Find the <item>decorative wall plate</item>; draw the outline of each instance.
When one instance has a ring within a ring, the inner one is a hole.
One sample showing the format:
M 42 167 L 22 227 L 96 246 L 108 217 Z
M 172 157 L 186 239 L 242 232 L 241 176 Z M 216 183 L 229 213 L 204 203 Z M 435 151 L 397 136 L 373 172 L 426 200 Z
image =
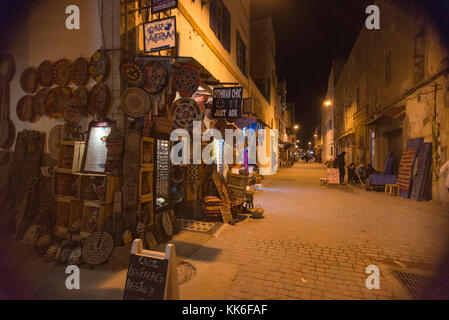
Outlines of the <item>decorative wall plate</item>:
M 16 67 L 14 59 L 11 55 L 6 54 L 4 55 L 0 55 L 0 67 L 2 72 L 0 72 L 0 82 L 8 83 L 11 82 L 14 76 Z M 6 70 L 6 72 L 2 71 Z M 6 65 L 6 67 L 3 66 Z
M 20 83 L 23 90 L 25 92 L 30 94 L 35 92 L 38 86 L 38 80 L 37 73 L 36 69 L 32 67 L 28 67 L 23 71 L 21 76 L 20 79 Z
M 73 125 L 77 125 L 79 124 L 81 120 L 81 116 L 80 111 L 77 107 L 73 106 L 68 106 L 64 111 L 63 117 L 66 122 Z
M 33 97 L 30 95 L 26 95 L 19 100 L 16 109 L 17 116 L 21 121 L 25 122 L 30 121 L 34 118 L 33 105 Z
M 154 62 L 150 62 L 145 65 L 146 73 L 146 80 L 142 88 L 147 92 L 153 94 L 160 92 L 165 86 L 167 82 L 167 71 L 162 63 Z
M 196 102 L 192 99 L 188 98 L 181 98 L 175 102 L 171 109 L 171 117 L 176 128 L 182 128 L 190 130 L 192 129 L 194 121 L 201 121 L 201 112 L 200 108 Z
M 107 261 L 111 254 L 114 247 L 114 241 L 112 237 L 109 233 L 105 232 L 95 232 L 88 236 L 84 243 L 82 251 L 82 257 L 88 264 L 93 265 L 99 265 Z
M 88 61 L 84 58 L 80 57 L 74 61 L 71 66 L 71 80 L 75 85 L 80 86 L 85 86 L 89 79 L 89 65 Z
M 147 77 L 145 69 L 140 63 L 133 61 L 127 61 L 123 63 L 122 63 L 120 67 L 121 74 L 125 78 L 129 85 L 135 87 L 139 87 L 143 85 L 144 84 Z
M 194 99 L 198 104 L 199 105 L 202 112 L 206 112 L 205 111 L 207 107 L 207 103 L 209 99 L 210 96 L 206 94 L 196 94 L 194 97 Z
M 47 116 L 51 116 L 55 118 L 61 118 L 66 107 L 71 104 L 72 94 L 70 87 L 56 87 L 49 92 L 46 99 L 44 111 Z
M 156 132 L 160 134 L 170 134 L 173 130 L 173 122 L 169 119 L 165 117 L 155 116 L 153 116 L 151 120 L 152 124 L 152 129 Z
M 92 56 L 89 62 L 89 74 L 91 78 L 97 82 L 103 81 L 106 79 L 108 72 L 109 65 L 109 61 L 108 57 L 104 51 L 100 49 L 95 52 Z
M 45 106 L 45 102 L 49 92 L 50 92 L 50 89 L 48 88 L 43 88 L 38 91 L 38 93 L 34 96 L 33 103 L 33 109 L 35 114 L 41 116 L 44 114 Z
M 173 75 L 173 79 L 174 83 L 173 84 L 174 90 L 178 92 L 183 97 L 190 97 L 198 90 L 200 83 L 200 75 L 198 71 L 193 67 L 189 65 L 185 64 L 175 71 Z
M 40 85 L 44 87 L 51 87 L 53 83 L 52 69 L 53 67 L 52 63 L 48 60 L 44 60 L 39 66 L 37 70 L 37 78 Z
M 52 75 L 54 83 L 59 86 L 66 86 L 69 84 L 71 76 L 71 63 L 66 59 L 61 59 L 54 63 L 54 64 L 52 68 Z
M 177 166 L 172 166 L 173 169 L 172 180 L 174 183 L 179 184 L 183 182 L 184 180 L 186 171 L 184 166 L 176 165 Z
M 88 113 L 92 115 L 98 115 L 102 117 L 106 116 L 109 108 L 110 102 L 110 94 L 108 89 L 104 82 L 98 82 L 91 90 L 89 93 L 88 106 Z
M 83 86 L 79 86 L 74 92 L 72 98 L 72 105 L 77 107 L 79 110 L 81 115 L 83 116 L 87 116 L 88 114 L 87 109 L 89 94 L 88 90 Z
M 129 88 L 124 91 L 121 97 L 121 105 L 125 113 L 129 116 L 135 118 L 140 118 L 149 113 L 151 106 L 151 101 L 148 96 L 146 92 L 139 88 L 132 87 L 134 88 Z

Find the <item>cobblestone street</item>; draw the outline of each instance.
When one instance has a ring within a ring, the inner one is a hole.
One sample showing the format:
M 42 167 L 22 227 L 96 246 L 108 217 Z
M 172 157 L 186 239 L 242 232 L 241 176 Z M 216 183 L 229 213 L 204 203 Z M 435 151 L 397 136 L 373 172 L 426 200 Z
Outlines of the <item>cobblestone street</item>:
M 399 197 L 391 197 L 375 192 L 368 192 L 355 186 L 331 187 L 320 186 L 319 178 L 325 175 L 325 168 L 314 164 L 298 164 L 294 167 L 282 169 L 276 176 L 266 178 L 264 190 L 258 193 L 255 198 L 256 205 L 265 207 L 265 220 L 248 219 L 234 226 L 228 225 L 217 236 L 206 243 L 187 260 L 196 268 L 196 277 L 181 286 L 181 298 L 186 299 L 405 299 L 412 298 L 392 275 L 393 270 L 429 275 L 442 257 L 448 237 L 449 216 L 448 209 L 431 202 L 419 203 Z M 380 274 L 380 290 L 368 290 L 364 284 L 368 276 L 365 269 L 370 265 L 379 266 Z

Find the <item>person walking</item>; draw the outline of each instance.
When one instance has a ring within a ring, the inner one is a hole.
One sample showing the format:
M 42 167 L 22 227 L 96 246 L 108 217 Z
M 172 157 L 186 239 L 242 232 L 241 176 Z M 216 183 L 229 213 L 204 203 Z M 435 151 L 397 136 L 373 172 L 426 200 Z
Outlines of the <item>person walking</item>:
M 337 165 L 339 170 L 340 176 L 340 184 L 342 184 L 344 183 L 345 171 L 345 160 L 346 152 L 342 152 L 337 158 Z

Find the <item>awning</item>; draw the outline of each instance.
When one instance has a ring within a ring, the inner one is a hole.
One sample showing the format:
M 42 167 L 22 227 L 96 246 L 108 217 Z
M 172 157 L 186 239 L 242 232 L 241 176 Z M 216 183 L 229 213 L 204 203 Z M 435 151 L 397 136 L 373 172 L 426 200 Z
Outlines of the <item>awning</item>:
M 257 123 L 258 124 L 263 127 L 266 127 L 266 124 L 262 121 L 256 118 L 250 117 L 243 117 L 236 120 L 235 123 L 238 128 L 241 129 L 248 127 Z
M 337 140 L 341 140 L 342 139 L 349 136 L 354 135 L 354 131 L 352 130 L 350 130 L 346 132 L 338 137 L 337 136 Z

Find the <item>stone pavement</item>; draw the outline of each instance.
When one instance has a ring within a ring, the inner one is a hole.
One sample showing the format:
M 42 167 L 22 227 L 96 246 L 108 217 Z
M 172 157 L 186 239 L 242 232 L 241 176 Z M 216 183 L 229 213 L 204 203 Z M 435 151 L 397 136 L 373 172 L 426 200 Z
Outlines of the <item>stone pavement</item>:
M 396 269 L 405 271 L 432 272 L 447 248 L 449 217 L 448 208 L 431 202 L 419 203 L 398 197 L 387 196 L 382 193 L 369 192 L 353 186 L 335 187 L 320 187 L 319 178 L 325 175 L 325 169 L 315 164 L 298 164 L 294 167 L 282 169 L 276 176 L 267 178 L 264 190 L 255 196 L 256 204 L 265 207 L 265 220 L 248 219 L 234 226 L 229 225 L 216 237 L 210 240 L 187 260 L 196 268 L 196 278 L 181 286 L 181 298 L 186 299 L 406 299 L 411 297 L 393 277 L 390 270 Z M 366 267 L 376 265 L 380 270 L 380 290 L 367 290 L 365 283 L 367 278 Z

